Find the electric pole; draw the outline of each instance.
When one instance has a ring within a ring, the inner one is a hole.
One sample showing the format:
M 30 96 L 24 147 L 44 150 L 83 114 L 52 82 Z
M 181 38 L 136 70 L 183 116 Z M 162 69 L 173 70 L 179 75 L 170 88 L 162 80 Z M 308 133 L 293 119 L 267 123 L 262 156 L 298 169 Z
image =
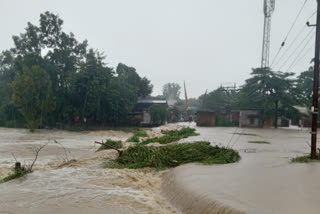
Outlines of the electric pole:
M 316 32 L 315 50 L 314 67 L 314 74 L 313 95 L 312 116 L 312 121 L 311 142 L 311 159 L 316 159 L 317 151 L 317 130 L 318 110 L 318 105 L 319 75 L 319 67 L 320 47 L 320 0 L 317 0 L 317 11 Z

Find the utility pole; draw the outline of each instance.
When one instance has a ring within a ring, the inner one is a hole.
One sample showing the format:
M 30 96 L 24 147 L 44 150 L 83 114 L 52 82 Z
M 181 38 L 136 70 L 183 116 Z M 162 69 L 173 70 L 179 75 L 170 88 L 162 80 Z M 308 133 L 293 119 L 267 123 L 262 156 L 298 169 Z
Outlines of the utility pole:
M 311 142 L 311 159 L 316 159 L 317 151 L 317 130 L 318 110 L 318 97 L 319 87 L 319 67 L 320 47 L 320 0 L 317 0 L 317 13 L 316 34 L 315 48 L 314 69 L 314 74 L 313 95 L 312 116 L 312 121 Z

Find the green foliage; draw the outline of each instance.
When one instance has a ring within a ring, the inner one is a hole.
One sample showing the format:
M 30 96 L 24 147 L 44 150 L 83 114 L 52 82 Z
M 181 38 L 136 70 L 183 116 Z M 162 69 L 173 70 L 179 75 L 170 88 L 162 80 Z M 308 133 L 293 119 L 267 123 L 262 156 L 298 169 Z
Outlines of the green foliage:
M 139 168 L 150 167 L 155 168 L 159 170 L 171 167 L 175 167 L 184 164 L 193 162 L 197 162 L 205 164 L 222 164 L 233 163 L 239 161 L 240 159 L 239 153 L 231 149 L 216 147 L 218 146 L 213 147 L 207 142 L 198 142 L 194 143 L 186 143 L 182 144 L 170 145 L 159 147 L 150 147 L 139 144 L 130 147 L 121 154 L 116 161 L 112 161 L 107 163 L 105 167 L 116 168 L 132 168 L 134 169 Z
M 116 141 L 109 139 L 108 138 L 106 142 L 103 143 L 106 145 L 101 145 L 97 151 L 107 150 L 112 149 L 118 149 L 122 148 L 122 142 L 120 141 Z
M 0 184 L 6 182 L 7 182 L 14 179 L 22 177 L 27 174 L 32 172 L 31 170 L 27 169 L 24 167 L 23 167 L 19 169 L 14 168 L 12 173 L 10 174 L 6 177 L 0 180 Z
M 293 73 L 275 72 L 270 70 L 270 68 L 258 68 L 253 70 L 251 74 L 253 76 L 245 81 L 246 83 L 241 90 L 237 97 L 236 104 L 242 108 L 259 108 L 263 109 L 264 118 L 269 118 L 273 116 L 277 122 L 277 119 L 280 111 L 283 109 L 283 111 L 288 112 L 288 109 L 293 109 L 292 105 L 294 104 L 293 93 L 293 85 L 294 81 L 292 79 Z M 275 128 L 277 125 L 275 122 Z
M 308 155 L 301 156 L 294 158 L 293 159 L 292 157 L 291 162 L 296 163 L 307 163 L 315 161 L 320 161 L 320 154 L 317 154 L 316 159 L 317 160 L 311 160 L 311 158 L 310 154 Z
M 151 106 L 150 106 L 148 110 L 149 113 L 151 117 L 152 124 L 157 125 L 163 124 L 166 120 L 168 115 L 168 111 L 166 107 L 159 105 L 155 104 Z
M 134 106 L 139 96 L 147 96 L 151 94 L 153 86 L 147 78 L 139 76 L 134 68 L 119 63 L 116 72 L 104 62 L 105 56 L 97 50 L 89 49 L 87 40 L 79 42 L 72 33 L 67 33 L 63 31 L 63 21 L 58 15 L 48 12 L 46 12 L 40 15 L 39 26 L 28 22 L 25 32 L 13 37 L 14 47 L 0 54 L 0 108 L 4 113 L 10 103 L 14 103 L 15 107 L 21 110 L 23 106 L 18 106 L 17 103 L 12 101 L 13 93 L 13 85 L 17 89 L 21 90 L 27 82 L 32 80 L 49 84 L 52 89 L 52 94 L 56 101 L 54 110 L 47 111 L 42 115 L 43 121 L 39 121 L 39 118 L 35 118 L 35 112 L 39 113 L 37 108 L 32 113 L 30 107 L 27 114 L 24 106 L 23 116 L 30 127 L 36 128 L 43 123 L 46 125 L 56 126 L 57 124 L 70 125 L 76 116 L 79 118 L 78 124 L 86 121 L 86 125 L 99 125 L 103 124 L 114 125 L 127 123 L 127 115 L 132 112 Z M 38 66 L 48 74 L 50 82 L 46 75 L 44 75 L 22 80 L 25 75 L 24 68 L 34 68 L 34 66 Z M 6 114 L 0 112 L 0 125 L 5 125 L 17 121 L 19 114 L 9 118 Z M 31 97 L 35 94 L 29 94 L 29 97 L 23 98 L 33 102 L 38 97 Z M 30 85 L 30 87 L 36 88 L 36 85 Z M 12 82 L 16 79 L 15 84 Z
M 248 143 L 259 144 L 272 144 L 270 142 L 264 141 L 248 141 Z
M 307 107 L 310 107 L 312 103 L 313 89 L 313 81 L 314 69 L 315 68 L 311 67 L 306 71 L 302 72 L 298 77 L 296 81 L 295 94 L 299 103 L 301 106 L 301 104 Z
M 191 136 L 195 136 L 200 135 L 195 132 L 195 129 L 193 129 L 188 127 L 186 128 L 182 128 L 181 130 L 177 130 L 167 131 L 163 132 L 164 135 L 160 137 L 150 138 L 140 143 L 142 144 L 146 144 L 153 143 L 157 142 L 161 144 L 167 144 L 173 142 L 175 142 L 181 139 L 186 138 Z
M 22 75 L 17 76 L 13 83 L 13 100 L 18 109 L 24 117 L 29 127 L 30 131 L 32 131 L 42 125 L 43 118 L 46 113 L 52 112 L 55 108 L 55 98 L 52 92 L 52 87 L 50 78 L 46 71 L 45 71 L 38 66 L 33 66 L 32 68 L 24 67 Z
M 199 98 L 199 103 L 201 103 L 201 107 L 204 109 L 219 110 L 230 110 L 233 106 L 234 108 L 234 101 L 236 94 L 236 92 L 234 91 L 227 90 L 222 87 L 219 88 L 207 94 L 201 95 Z
M 136 73 L 136 69 L 132 67 L 129 67 L 122 63 L 119 63 L 117 67 L 116 72 L 117 73 L 119 78 L 123 80 L 122 81 L 129 83 L 131 86 L 135 87 L 135 90 L 137 90 L 139 98 L 140 97 L 146 97 L 152 93 L 153 87 L 153 86 L 147 78 L 142 78 Z
M 227 118 L 219 116 L 217 116 L 216 119 L 216 126 L 219 127 L 230 127 L 234 126 L 231 121 Z
M 138 129 L 140 130 L 135 131 L 133 136 L 128 139 L 127 142 L 138 142 L 136 143 L 140 142 L 140 139 L 138 138 L 143 137 L 148 137 L 148 136 L 146 131 L 142 129 Z

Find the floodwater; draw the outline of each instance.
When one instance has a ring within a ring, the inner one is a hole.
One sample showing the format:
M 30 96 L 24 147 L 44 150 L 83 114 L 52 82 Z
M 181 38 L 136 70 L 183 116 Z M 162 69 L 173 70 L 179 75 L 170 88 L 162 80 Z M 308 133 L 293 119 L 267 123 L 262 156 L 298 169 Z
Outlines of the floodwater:
M 24 129 L 14 129 L 0 128 L 0 178 L 6 176 L 10 171 L 15 162 L 15 158 L 24 164 L 30 165 L 34 157 L 34 149 L 42 145 L 49 143 L 41 152 L 36 163 L 34 172 L 24 177 L 0 184 L 0 214 L 6 214 L 28 214 L 39 213 L 50 214 L 57 213 L 74 214 L 91 213 L 95 214 L 106 213 L 110 214 L 117 213 L 123 214 L 128 213 L 155 213 L 159 214 L 180 213 L 171 206 L 160 193 L 161 173 L 151 169 L 134 170 L 104 169 L 101 165 L 105 159 L 115 159 L 119 153 L 113 150 L 107 150 L 99 152 L 93 142 L 109 139 L 126 141 L 132 134 L 118 131 L 72 132 L 53 130 L 38 130 L 33 134 Z M 54 143 L 55 139 L 59 144 Z
M 34 149 L 41 145 L 49 143 L 41 152 L 36 163 L 34 172 L 24 177 L 0 184 L 0 214 L 41 213 L 47 214 L 56 213 L 74 214 L 91 213 L 95 214 L 108 213 L 155 213 L 159 214 L 182 213 L 196 214 L 201 213 L 230 214 L 268 214 L 299 213 L 318 214 L 320 209 L 319 197 L 320 185 L 320 162 L 306 164 L 290 163 L 291 158 L 310 152 L 308 142 L 310 138 L 309 130 L 269 129 L 211 128 L 199 128 L 191 124 L 201 135 L 182 140 L 180 142 L 188 142 L 204 140 L 209 141 L 214 145 L 228 146 L 238 150 L 242 159 L 237 163 L 225 165 L 213 165 L 189 164 L 162 172 L 158 172 L 151 169 L 133 170 L 121 169 L 102 169 L 101 164 L 106 159 L 115 159 L 118 153 L 112 150 L 98 152 L 94 142 L 109 139 L 124 141 L 133 134 L 117 131 L 72 132 L 56 130 L 38 130 L 33 134 L 24 129 L 14 129 L 0 128 L 0 178 L 6 176 L 10 171 L 16 159 L 27 165 L 31 163 L 34 157 Z M 174 129 L 182 125 L 190 125 L 188 122 L 177 125 L 170 125 L 153 129 L 147 133 L 151 136 L 158 136 L 162 129 Z M 247 141 L 267 141 L 271 144 L 252 144 Z M 67 162 L 74 159 L 77 161 Z M 59 144 L 54 143 L 55 139 Z
M 198 126 L 197 131 L 202 135 L 183 140 L 185 141 L 200 140 L 210 141 L 214 145 L 220 145 L 232 147 L 240 152 L 241 158 L 240 162 L 233 164 L 208 166 L 197 164 L 190 164 L 178 167 L 167 173 L 164 180 L 164 193 L 173 204 L 179 207 L 186 213 L 206 213 L 233 214 L 237 213 L 260 214 L 281 214 L 285 213 L 296 214 L 306 213 L 311 214 L 318 214 L 320 209 L 320 199 L 319 195 L 320 187 L 320 162 L 308 163 L 290 163 L 290 159 L 310 152 L 310 147 L 307 141 L 310 141 L 310 135 L 308 130 L 270 129 L 213 128 L 199 128 Z M 248 143 L 248 141 L 267 141 L 272 144 L 258 144 Z M 232 133 L 240 133 L 243 135 L 237 135 Z

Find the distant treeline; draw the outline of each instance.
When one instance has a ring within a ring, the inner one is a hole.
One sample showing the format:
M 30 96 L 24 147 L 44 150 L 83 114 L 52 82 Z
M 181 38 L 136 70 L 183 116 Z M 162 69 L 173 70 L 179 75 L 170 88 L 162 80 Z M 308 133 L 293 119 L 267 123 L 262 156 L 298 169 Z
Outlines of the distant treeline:
M 115 125 L 123 123 L 127 120 L 128 115 L 132 110 L 138 98 L 147 96 L 151 94 L 153 87 L 147 78 L 139 76 L 134 68 L 121 63 L 115 68 L 108 67 L 104 61 L 104 55 L 98 51 L 89 48 L 86 40 L 82 42 L 77 41 L 72 33 L 67 33 L 62 30 L 63 20 L 53 13 L 47 12 L 40 15 L 40 25 L 28 23 L 24 33 L 13 37 L 14 47 L 1 53 L 0 58 L 0 126 L 22 126 L 27 125 L 31 130 L 44 126 L 56 126 L 56 124 L 68 124 L 77 121 L 82 123 L 105 124 L 105 123 Z
M 311 67 L 306 71 L 302 72 L 299 76 L 295 77 L 293 73 L 277 71 L 273 71 L 269 68 L 257 68 L 252 70 L 251 77 L 245 81 L 245 84 L 239 88 L 235 88 L 233 89 L 221 87 L 213 91 L 200 96 L 197 101 L 198 108 L 202 109 L 221 110 L 244 109 L 254 109 L 261 110 L 262 114 L 264 120 L 272 118 L 275 123 L 274 125 L 277 126 L 276 122 L 280 117 L 297 121 L 301 119 L 306 119 L 311 118 L 307 111 L 305 115 L 297 110 L 301 107 L 305 107 L 307 109 L 311 109 L 312 100 L 313 74 L 313 68 Z

